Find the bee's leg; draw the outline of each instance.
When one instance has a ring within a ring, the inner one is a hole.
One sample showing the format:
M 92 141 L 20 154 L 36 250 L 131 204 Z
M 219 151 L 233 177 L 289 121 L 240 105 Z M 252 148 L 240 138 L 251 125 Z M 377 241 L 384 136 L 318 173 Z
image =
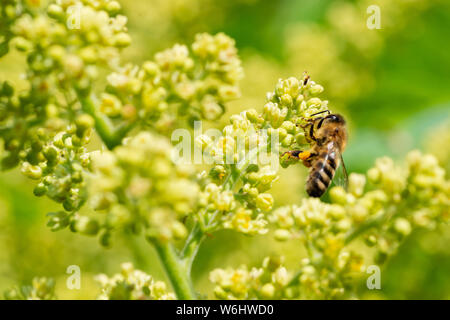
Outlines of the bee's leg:
M 289 158 L 297 160 L 301 160 L 304 161 L 312 157 L 312 153 L 310 151 L 292 150 L 290 151 L 284 152 L 282 156 L 284 156 L 287 154 Z
M 314 141 L 318 141 L 317 140 L 314 135 L 314 123 L 312 123 L 310 127 L 309 134 L 310 138 Z
M 311 126 L 314 124 L 310 122 L 309 122 L 305 124 L 299 125 L 298 123 L 297 126 L 301 128 L 305 134 L 305 138 L 308 143 L 311 143 L 312 141 L 312 140 L 309 135 L 309 130 L 307 130 L 309 126 Z
M 299 158 L 299 154 L 303 152 L 300 150 L 290 150 L 292 151 L 287 151 L 282 154 L 281 157 L 285 157 L 287 155 L 288 158 L 291 159 L 296 160 L 300 160 Z
M 299 155 L 299 159 L 302 160 L 303 165 L 309 168 L 310 167 L 311 167 L 313 159 L 317 156 L 317 154 L 313 152 L 309 151 L 304 151 Z
M 312 166 L 313 155 L 312 157 L 312 154 L 309 158 L 302 160 L 303 165 L 308 168 Z
M 303 165 L 309 168 L 310 166 L 311 168 L 314 157 L 318 154 L 316 154 L 310 151 L 293 150 L 285 152 L 281 156 L 281 157 L 286 164 L 286 161 L 290 162 L 290 163 L 298 161 L 302 161 Z

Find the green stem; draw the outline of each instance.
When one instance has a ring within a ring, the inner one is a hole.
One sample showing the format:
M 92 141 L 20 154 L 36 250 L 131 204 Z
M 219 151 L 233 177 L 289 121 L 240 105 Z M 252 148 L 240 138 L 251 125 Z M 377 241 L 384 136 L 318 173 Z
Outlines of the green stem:
M 190 277 L 187 271 L 187 267 L 183 260 L 180 260 L 172 244 L 168 242 L 164 242 L 159 240 L 153 240 L 152 242 L 155 247 L 159 256 L 161 262 L 171 283 L 176 295 L 178 299 L 185 300 L 192 300 L 196 299 L 196 295 L 191 282 Z
M 188 274 L 189 278 L 190 277 L 192 265 L 195 258 L 198 252 L 200 245 L 205 238 L 205 233 L 197 222 L 192 229 L 187 240 L 183 249 L 181 252 L 181 257 L 185 262 Z
M 98 134 L 107 147 L 110 150 L 120 144 L 123 138 L 133 126 L 132 124 L 126 124 L 119 127 L 115 128 L 113 124 L 109 118 L 97 111 L 95 102 L 97 98 L 92 94 L 89 96 L 83 96 L 79 94 L 80 103 L 81 103 L 83 111 L 93 117 L 95 121 L 95 128 Z

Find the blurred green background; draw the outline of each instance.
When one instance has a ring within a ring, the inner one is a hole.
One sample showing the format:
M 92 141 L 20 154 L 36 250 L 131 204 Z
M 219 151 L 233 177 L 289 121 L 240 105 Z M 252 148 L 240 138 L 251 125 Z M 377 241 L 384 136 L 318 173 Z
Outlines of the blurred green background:
M 224 32 L 236 40 L 245 74 L 242 84 L 242 98 L 230 104 L 220 126 L 225 125 L 229 115 L 248 108 L 262 109 L 266 91 L 272 91 L 279 77 L 301 76 L 306 69 L 313 80 L 326 87 L 322 97 L 330 101 L 330 109 L 345 115 L 349 124 L 350 140 L 344 156 L 349 172 L 363 172 L 371 167 L 377 157 L 387 155 L 399 160 L 409 150 L 417 148 L 435 155 L 448 172 L 450 168 L 450 44 L 448 40 L 450 25 L 450 2 L 445 0 L 351 1 L 309 0 L 230 0 L 226 1 L 204 0 L 122 0 L 123 12 L 129 19 L 128 26 L 134 43 L 124 51 L 124 59 L 136 63 L 152 58 L 155 53 L 176 43 L 191 43 L 197 32 Z M 46 213 L 58 209 L 58 205 L 46 199 L 35 198 L 32 194 L 33 184 L 17 171 L 0 173 L 0 292 L 16 284 L 28 282 L 35 276 L 48 276 L 57 279 L 58 298 L 95 298 L 99 290 L 92 278 L 97 273 L 113 274 L 119 271 L 121 262 L 129 261 L 159 279 L 166 279 L 154 251 L 142 238 L 131 238 L 125 235 L 116 236 L 112 249 L 103 249 L 95 238 L 83 237 L 64 230 L 53 234 L 46 226 Z M 400 253 L 391 260 L 382 274 L 382 290 L 375 293 L 363 289 L 362 297 L 396 299 L 450 299 L 450 227 L 443 227 L 437 231 L 415 233 L 400 247 Z M 287 267 L 296 268 L 303 253 L 297 242 L 277 243 L 269 236 L 251 238 L 231 232 L 219 232 L 205 242 L 194 265 L 195 288 L 212 298 L 212 287 L 208 280 L 209 271 L 217 267 L 238 266 L 243 263 L 254 266 L 269 254 L 285 255 Z M 285 170 L 273 190 L 277 206 L 299 202 L 304 195 L 304 181 L 307 171 L 298 165 Z M 23 71 L 23 57 L 13 51 L 0 60 L 0 80 L 9 80 L 20 84 L 20 75 Z M 79 265 L 82 273 L 82 290 L 67 290 L 65 269 L 70 265 Z M 368 30 L 366 23 L 369 14 L 365 11 L 370 4 L 380 5 L 381 29 Z

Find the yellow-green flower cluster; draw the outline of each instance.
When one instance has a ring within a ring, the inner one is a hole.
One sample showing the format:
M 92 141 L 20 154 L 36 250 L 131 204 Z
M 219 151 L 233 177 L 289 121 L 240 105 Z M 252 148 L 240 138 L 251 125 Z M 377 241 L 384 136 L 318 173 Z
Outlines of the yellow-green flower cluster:
M 303 200 L 300 206 L 291 206 L 278 208 L 274 211 L 269 219 L 276 227 L 274 235 L 277 240 L 284 241 L 291 238 L 302 240 L 307 250 L 308 258 L 303 260 L 297 276 L 299 287 L 297 294 L 304 298 L 332 298 L 344 293 L 344 289 L 346 285 L 345 280 L 351 279 L 356 272 L 360 274 L 363 270 L 360 262 L 361 258 L 345 250 L 346 236 L 352 225 L 352 219 L 348 218 L 344 208 L 338 205 L 324 203 L 315 198 L 308 198 Z
M 58 118 L 55 114 L 55 105 L 51 103 L 47 104 L 47 98 L 32 91 L 21 92 L 17 93 L 10 82 L 7 81 L 0 83 L 0 136 L 3 146 L 3 151 L 1 155 L 1 167 L 3 170 L 12 168 L 18 165 L 21 153 L 26 149 L 34 146 L 40 150 L 38 146 L 46 143 L 45 139 L 47 135 L 51 136 L 57 133 L 65 130 L 68 123 L 64 119 Z
M 368 172 L 368 179 L 374 186 L 383 190 L 389 199 L 389 203 L 384 210 L 391 217 L 386 223 L 371 230 L 373 234 L 369 233 L 373 240 L 378 251 L 377 259 L 381 261 L 396 251 L 400 240 L 411 233 L 415 228 L 423 228 L 434 229 L 440 222 L 448 222 L 450 203 L 450 181 L 446 180 L 444 169 L 440 167 L 435 157 L 415 150 L 409 153 L 406 158 L 406 174 L 403 179 L 403 188 L 393 196 L 389 194 L 391 189 L 386 186 L 386 176 L 398 174 L 395 180 L 399 186 L 400 173 L 392 167 L 388 170 L 382 172 L 379 163 Z
M 62 204 L 64 211 L 52 212 L 48 214 L 49 219 L 47 224 L 53 232 L 71 226 L 72 230 L 76 229 L 87 234 L 95 234 L 98 227 L 92 223 L 80 230 L 80 222 L 84 221 L 76 213 L 83 205 L 88 197 L 84 173 L 90 170 L 90 156 L 85 146 L 89 143 L 93 124 L 93 119 L 88 115 L 82 114 L 77 117 L 74 124 L 65 128 L 68 130 L 54 132 L 49 125 L 45 128 L 33 128 L 33 134 L 30 139 L 17 154 L 20 160 L 22 173 L 29 178 L 38 181 L 33 191 L 35 196 L 41 197 L 45 195 L 57 202 Z M 49 119 L 48 124 L 53 120 Z
M 163 133 L 169 133 L 178 126 L 176 122 L 178 118 L 187 118 L 190 124 L 195 120 L 201 119 L 214 120 L 220 117 L 225 111 L 225 103 L 238 97 L 239 91 L 237 84 L 242 76 L 242 70 L 233 39 L 222 33 L 213 36 L 208 34 L 198 34 L 190 48 L 184 45 L 177 44 L 171 48 L 156 54 L 154 61 L 147 61 L 141 67 L 129 65 L 108 76 L 109 92 L 105 97 L 103 112 L 111 117 L 121 116 L 126 119 L 131 120 L 138 118 L 144 123 Z
M 265 233 L 267 221 L 264 217 L 264 213 L 272 209 L 274 202 L 272 195 L 267 192 L 278 178 L 279 148 L 284 147 L 291 149 L 303 147 L 307 144 L 304 131 L 299 125 L 304 124 L 305 119 L 320 111 L 327 110 L 327 101 L 323 101 L 316 96 L 323 91 L 323 87 L 310 80 L 306 74 L 302 80 L 292 77 L 278 82 L 274 91 L 267 94 L 267 102 L 260 114 L 254 109 L 247 110 L 237 115 L 233 115 L 230 120 L 231 124 L 224 127 L 221 137 L 214 139 L 206 134 L 198 136 L 195 143 L 203 151 L 203 155 L 216 164 L 211 170 L 209 176 L 211 181 L 205 184 L 200 197 L 199 219 L 207 229 L 211 225 L 216 227 L 220 226 L 250 234 Z M 281 162 L 283 166 L 289 165 L 291 160 L 287 157 L 282 157 Z M 215 219 L 219 215 L 220 219 Z
M 96 65 L 106 64 L 110 66 L 117 66 L 119 61 L 119 49 L 130 45 L 131 39 L 126 30 L 126 17 L 116 14 L 120 9 L 120 4 L 115 1 L 104 0 L 100 1 L 87 1 L 66 0 L 51 3 L 48 7 L 46 16 L 42 14 L 34 16 L 26 14 L 21 16 L 16 22 L 12 29 L 16 38 L 15 43 L 17 48 L 27 52 L 30 71 L 29 78 L 42 85 L 53 83 L 64 88 L 73 80 L 81 90 L 89 90 L 92 80 L 96 78 L 98 71 Z
M 107 275 L 103 274 L 96 276 L 96 280 L 101 286 L 101 293 L 97 298 L 101 300 L 171 300 L 175 299 L 175 295 L 167 290 L 167 287 L 165 283 L 161 281 L 156 281 L 149 275 L 142 271 L 135 269 L 131 263 L 123 263 L 121 266 L 121 272 L 109 278 Z
M 33 278 L 31 285 L 26 285 L 21 287 L 17 287 L 9 290 L 4 293 L 4 298 L 7 300 L 51 300 L 55 299 L 54 289 L 55 283 L 53 279 L 42 277 L 44 278 Z
M 264 259 L 261 267 L 254 267 L 249 270 L 247 266 L 244 265 L 236 269 L 229 268 L 227 269 L 215 269 L 210 274 L 210 281 L 215 284 L 214 293 L 216 298 L 225 300 L 246 299 L 280 299 L 289 297 L 292 291 L 288 289 L 288 285 L 291 279 L 291 276 L 283 265 L 283 259 L 279 257 L 268 257 Z
M 275 226 L 274 236 L 279 240 L 298 239 L 303 242 L 309 257 L 303 263 L 298 275 L 300 297 L 319 297 L 323 298 L 350 297 L 356 280 L 360 279 L 366 266 L 373 262 L 381 264 L 391 255 L 395 253 L 402 240 L 417 228 L 434 228 L 439 222 L 448 221 L 450 202 L 449 181 L 445 181 L 445 172 L 438 164 L 437 160 L 432 155 L 424 155 L 417 151 L 411 151 L 406 158 L 406 166 L 396 166 L 392 159 L 386 157 L 378 159 L 374 168 L 369 169 L 367 175 L 351 174 L 349 178 L 349 187 L 347 192 L 341 187 L 335 187 L 330 190 L 331 204 L 324 203 L 317 199 L 308 198 L 303 200 L 300 206 L 281 207 L 273 211 L 268 220 Z M 363 259 L 361 253 L 347 246 L 354 239 L 362 239 L 366 245 L 375 249 L 373 259 Z M 370 182 L 366 191 L 366 180 Z
M 62 202 L 66 211 L 73 211 L 80 207 L 80 198 L 83 187 L 84 189 L 82 170 L 88 168 L 90 161 L 85 145 L 90 141 L 91 128 L 93 125 L 93 120 L 87 115 L 81 115 L 76 122 L 77 124 L 69 127 L 67 131 L 63 131 L 56 134 L 50 138 L 43 129 L 37 130 L 37 135 L 30 145 L 18 154 L 22 161 L 22 173 L 31 179 L 40 181 L 34 190 L 34 195 L 39 196 L 46 195 L 55 201 Z
M 112 151 L 105 151 L 92 154 L 94 172 L 89 183 L 90 204 L 93 209 L 106 214 L 105 220 L 102 226 L 102 243 L 106 244 L 110 234 L 114 229 L 127 228 L 136 233 L 144 229 L 148 238 L 156 238 L 164 241 L 184 238 L 187 233 L 186 227 L 182 222 L 183 217 L 190 213 L 196 204 L 198 193 L 198 185 L 191 180 L 192 168 L 188 166 L 177 166 L 171 160 L 172 147 L 167 138 L 150 134 L 146 132 L 141 132 L 136 136 L 125 140 L 123 144 Z
M 86 198 L 85 182 L 83 175 L 83 170 L 88 170 L 90 163 L 90 158 L 85 146 L 90 140 L 91 127 L 93 126 L 93 120 L 87 115 L 81 115 L 76 119 L 76 124 L 68 128 L 68 130 L 60 132 L 50 137 L 44 129 L 40 128 L 28 147 L 19 152 L 19 156 L 22 161 L 21 166 L 22 173 L 31 179 L 39 181 L 34 190 L 35 196 L 41 196 L 46 195 L 53 200 L 61 203 L 66 211 L 72 212 L 78 210 L 82 205 Z
M 261 209 L 251 210 L 241 206 L 232 191 L 210 182 L 200 194 L 199 201 L 199 218 L 203 225 L 211 227 L 208 231 L 212 231 L 219 228 L 231 229 L 246 234 L 263 234 L 268 231 L 266 227 L 267 223 Z M 256 197 L 260 202 L 265 201 L 269 204 L 260 204 L 260 208 L 264 208 L 264 205 L 268 207 L 265 211 L 271 208 L 273 201 L 271 194 L 258 194 Z M 217 221 L 213 220 L 219 215 Z M 214 225 L 210 224 L 214 221 Z
M 6 169 L 16 166 L 19 161 L 19 153 L 30 146 L 35 140 L 41 140 L 41 130 L 54 134 L 64 131 L 66 126 L 74 123 L 79 115 L 83 114 L 80 103 L 76 99 L 78 93 L 86 94 L 91 91 L 92 81 L 98 77 L 101 66 L 117 67 L 119 63 L 119 50 L 130 41 L 125 26 L 126 20 L 124 16 L 116 15 L 121 6 L 115 1 L 101 0 L 103 1 L 52 1 L 48 7 L 46 15 L 34 2 L 28 2 L 2 5 L 2 13 L 14 16 L 14 23 L 8 23 L 5 19 L 5 33 L 18 50 L 25 51 L 26 63 L 24 73 L 28 82 L 27 89 L 14 94 L 13 85 L 7 82 L 1 83 L 0 102 L 0 135 L 7 151 L 2 160 L 2 168 Z

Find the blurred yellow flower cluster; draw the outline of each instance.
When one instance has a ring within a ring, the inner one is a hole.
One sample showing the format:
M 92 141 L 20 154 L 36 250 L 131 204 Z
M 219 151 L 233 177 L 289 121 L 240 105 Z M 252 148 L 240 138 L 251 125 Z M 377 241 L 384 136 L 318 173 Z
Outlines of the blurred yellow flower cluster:
M 149 126 L 155 130 L 167 135 L 180 126 L 186 125 L 179 119 L 187 119 L 191 126 L 196 119 L 217 120 L 225 111 L 225 103 L 238 97 L 239 91 L 237 85 L 242 76 L 242 70 L 235 46 L 234 41 L 222 33 L 213 36 L 208 34 L 198 34 L 191 48 L 178 44 L 155 55 L 155 61 L 145 61 L 141 67 L 128 65 L 108 75 L 108 93 L 103 94 L 100 111 L 112 118 L 120 117 L 126 121 L 134 122 L 138 121 L 145 126 Z
M 98 152 L 93 154 L 93 174 L 90 179 L 90 203 L 94 210 L 106 213 L 106 217 L 102 230 L 102 242 L 107 246 L 110 233 L 115 229 L 130 228 L 135 234 L 144 229 L 147 237 L 160 239 L 165 241 L 184 238 L 187 233 L 186 227 L 180 220 L 192 211 L 198 198 L 198 186 L 192 179 L 193 169 L 187 166 L 176 166 L 170 159 L 172 147 L 167 138 L 156 136 L 146 132 L 141 132 L 137 136 L 127 139 L 124 144 L 111 151 Z
M 104 300 L 171 300 L 175 299 L 175 295 L 167 290 L 167 287 L 165 283 L 161 281 L 155 281 L 151 276 L 140 270 L 135 269 L 131 263 L 123 263 L 121 266 L 121 272 L 110 277 L 104 274 L 96 275 L 96 281 L 101 285 L 101 292 L 97 299 Z
M 52 300 L 56 298 L 54 291 L 55 283 L 54 279 L 44 278 L 39 278 L 35 277 L 32 281 L 30 285 L 25 285 L 20 287 L 16 287 L 5 292 L 4 296 L 6 300 Z
M 287 287 L 291 277 L 286 269 L 283 265 L 283 259 L 279 257 L 268 257 L 264 259 L 261 267 L 255 267 L 250 270 L 244 265 L 237 269 L 215 269 L 210 274 L 210 281 L 215 284 L 214 292 L 215 296 L 219 299 L 233 300 L 238 299 L 275 299 L 288 298 L 291 292 Z
M 13 86 L 6 81 L 1 84 L 0 122 L 2 129 L 1 135 L 6 152 L 2 156 L 2 168 L 8 169 L 19 164 L 19 156 L 21 152 L 36 143 L 45 143 L 44 135 L 51 139 L 68 125 L 73 124 L 81 113 L 81 107 L 76 98 L 78 93 L 86 94 L 91 91 L 93 81 L 98 79 L 101 66 L 117 67 L 120 63 L 119 50 L 131 42 L 126 27 L 126 17 L 117 14 L 121 6 L 115 1 L 61 1 L 49 5 L 46 14 L 37 6 L 19 1 L 16 9 L 7 4 L 3 9 L 16 15 L 6 31 L 10 40 L 10 45 L 14 44 L 17 49 L 24 52 L 26 56 L 25 78 L 28 83 L 26 89 L 14 92 Z

